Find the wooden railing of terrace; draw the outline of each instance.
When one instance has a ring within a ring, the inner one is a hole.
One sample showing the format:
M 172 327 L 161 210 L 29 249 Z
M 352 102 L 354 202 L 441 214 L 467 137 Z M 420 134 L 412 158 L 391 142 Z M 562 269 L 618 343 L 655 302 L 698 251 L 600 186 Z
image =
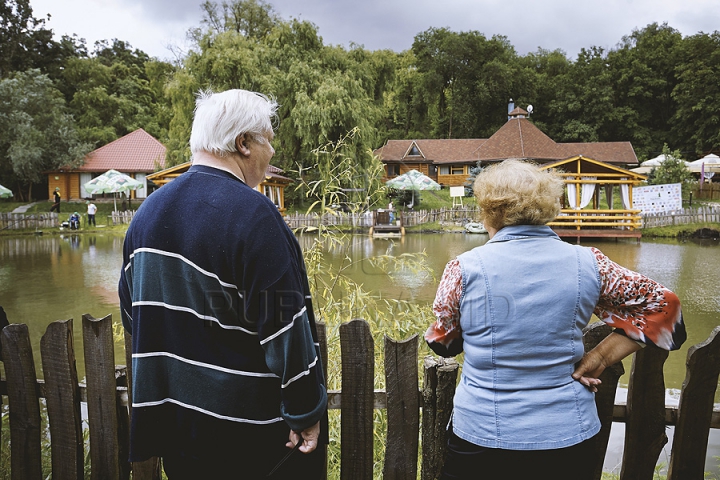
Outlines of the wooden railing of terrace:
M 26 324 L 11 324 L 0 332 L 5 373 L 0 392 L 8 398 L 11 463 L 0 468 L 10 470 L 12 479 L 39 480 L 44 479 L 41 462 L 42 454 L 41 397 L 47 407 L 53 480 L 84 478 L 85 449 L 89 448 L 90 478 L 106 480 L 128 479 L 132 470 L 133 480 L 161 479 L 158 459 L 131 465 L 127 462 L 129 418 L 127 368 L 115 366 L 111 315 L 99 320 L 83 314 L 82 325 L 87 384 L 79 384 L 75 361 L 72 320 L 50 323 L 39 345 L 44 380 L 38 380 L 28 329 Z M 384 455 L 383 478 L 432 480 L 438 476 L 444 456 L 445 434 L 458 375 L 458 364 L 453 360 L 424 358 L 423 385 L 419 388 L 417 335 L 400 342 L 384 337 L 386 390 L 374 389 L 374 340 L 365 320 L 353 320 L 339 327 L 342 366 L 341 391 L 329 391 L 329 409 L 342 408 L 340 440 L 340 479 L 345 480 L 369 480 L 373 478 L 373 409 L 387 409 L 387 433 Z M 720 371 L 720 327 L 716 327 L 707 340 L 688 349 L 687 370 L 678 408 L 664 406 L 665 392 L 662 368 L 669 353 L 651 346 L 635 354 L 630 378 L 627 404 L 615 404 L 615 391 L 624 366 L 618 363 L 604 372 L 596 401 L 603 428 L 595 438 L 594 455 L 588 459 L 594 466 L 594 479 L 600 479 L 612 422 L 626 422 L 625 448 L 620 478 L 624 480 L 651 480 L 661 449 L 667 443 L 666 425 L 675 425 L 668 480 L 702 479 L 710 428 L 720 428 L 720 411 L 712 409 Z M 608 326 L 597 322 L 586 329 L 584 336 L 586 350 L 591 348 L 612 331 Z M 86 403 L 90 446 L 85 446 L 81 402 Z M 327 344 L 324 325 L 319 325 L 321 348 L 327 366 Z M 131 339 L 125 336 L 126 352 Z
M 605 209 L 584 209 L 580 210 L 563 208 L 559 216 L 547 224 L 550 226 L 560 228 L 570 228 L 579 230 L 585 228 L 612 228 L 635 229 L 642 227 L 641 209 L 619 209 L 615 210 Z

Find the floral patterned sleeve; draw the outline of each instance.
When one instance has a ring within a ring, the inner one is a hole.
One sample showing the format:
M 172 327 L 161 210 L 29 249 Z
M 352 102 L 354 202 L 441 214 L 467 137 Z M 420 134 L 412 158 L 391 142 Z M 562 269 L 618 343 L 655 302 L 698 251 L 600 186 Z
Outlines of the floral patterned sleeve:
M 600 298 L 594 312 L 596 316 L 608 325 L 618 328 L 631 339 L 647 344 L 653 344 L 666 350 L 677 350 L 686 339 L 686 332 L 680 302 L 676 294 L 665 287 L 645 276 L 621 266 L 611 260 L 596 248 L 591 248 L 597 261 L 601 282 L 601 291 Z
M 459 261 L 455 259 L 447 263 L 442 276 L 433 305 L 433 311 L 437 320 L 426 330 L 425 338 L 431 349 L 436 353 L 442 356 L 453 356 L 462 352 L 462 341 L 460 323 L 460 301 L 463 295 L 462 280 L 462 273 Z

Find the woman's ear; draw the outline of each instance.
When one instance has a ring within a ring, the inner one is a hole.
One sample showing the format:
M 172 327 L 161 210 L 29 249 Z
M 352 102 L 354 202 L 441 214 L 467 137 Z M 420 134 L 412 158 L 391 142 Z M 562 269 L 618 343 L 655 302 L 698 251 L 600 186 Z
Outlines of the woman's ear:
M 235 145 L 238 152 L 239 153 L 244 156 L 250 156 L 250 150 L 248 147 L 248 137 L 246 134 L 242 134 L 235 138 Z

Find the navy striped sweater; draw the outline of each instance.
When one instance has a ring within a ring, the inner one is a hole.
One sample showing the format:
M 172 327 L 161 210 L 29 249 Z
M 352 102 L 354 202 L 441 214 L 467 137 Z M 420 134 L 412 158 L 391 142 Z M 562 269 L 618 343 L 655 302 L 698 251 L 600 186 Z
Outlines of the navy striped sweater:
M 222 436 L 244 435 L 261 426 L 281 422 L 298 431 L 313 425 L 325 416 L 327 399 L 307 278 L 299 244 L 272 202 L 229 173 L 205 166 L 192 166 L 189 171 L 149 196 L 138 210 L 126 234 L 119 291 L 123 324 L 133 337 L 132 358 L 132 409 L 130 461 L 136 461 L 228 440 Z

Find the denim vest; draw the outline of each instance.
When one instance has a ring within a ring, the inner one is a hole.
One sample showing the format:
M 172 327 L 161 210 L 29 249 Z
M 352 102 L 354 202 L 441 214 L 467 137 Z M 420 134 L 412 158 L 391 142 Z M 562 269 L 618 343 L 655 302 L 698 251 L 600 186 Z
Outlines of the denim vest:
M 465 353 L 461 379 L 455 395 L 452 422 L 454 434 L 479 446 L 513 450 L 544 450 L 572 446 L 594 436 L 601 429 L 592 392 L 571 377 L 575 365 L 583 356 L 582 330 L 588 323 L 599 297 L 601 285 L 596 261 L 590 249 L 565 243 L 548 226 L 510 226 L 502 229 L 486 244 L 459 256 L 464 293 L 460 303 L 460 319 Z

